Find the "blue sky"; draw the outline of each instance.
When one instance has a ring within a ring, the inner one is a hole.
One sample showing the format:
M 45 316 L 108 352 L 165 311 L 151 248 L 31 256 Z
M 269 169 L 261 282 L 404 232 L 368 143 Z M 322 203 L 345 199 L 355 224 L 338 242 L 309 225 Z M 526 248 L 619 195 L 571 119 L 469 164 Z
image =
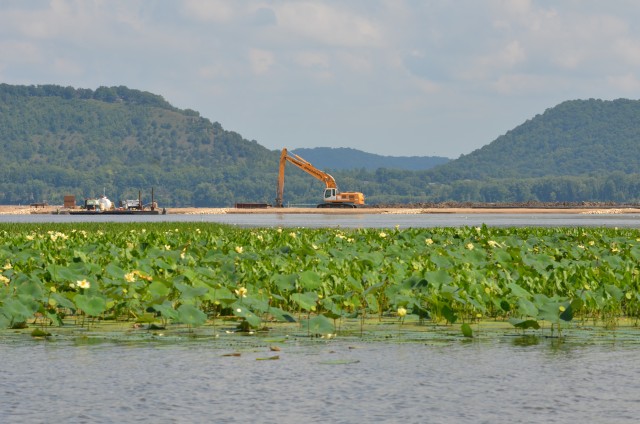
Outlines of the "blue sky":
M 482 147 L 509 130 L 567 99 L 591 99 L 640 98 L 640 2 L 633 0 L 421 0 L 283 1 L 275 0 L 1 0 L 0 5 L 0 82 L 15 84 L 53 84 L 94 89 L 100 86 L 125 86 L 158 94 L 177 107 L 197 110 L 201 115 L 270 149 L 309 147 L 350 147 L 377 154 L 400 156 L 443 156 L 454 158 Z

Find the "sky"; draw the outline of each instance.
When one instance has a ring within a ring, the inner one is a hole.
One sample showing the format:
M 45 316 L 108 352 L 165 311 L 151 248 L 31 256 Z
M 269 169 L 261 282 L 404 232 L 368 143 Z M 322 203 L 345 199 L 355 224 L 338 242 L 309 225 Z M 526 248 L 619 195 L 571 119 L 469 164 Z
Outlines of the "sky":
M 630 0 L 177 0 L 4 0 L 0 1 L 0 83 L 27 85 L 50 84 L 95 89 L 101 86 L 122 86 L 158 94 L 178 108 L 196 110 L 204 117 L 272 150 L 308 147 L 347 147 L 381 155 L 459 157 L 490 143 L 499 136 L 565 100 L 592 99 L 640 98 L 640 1 Z

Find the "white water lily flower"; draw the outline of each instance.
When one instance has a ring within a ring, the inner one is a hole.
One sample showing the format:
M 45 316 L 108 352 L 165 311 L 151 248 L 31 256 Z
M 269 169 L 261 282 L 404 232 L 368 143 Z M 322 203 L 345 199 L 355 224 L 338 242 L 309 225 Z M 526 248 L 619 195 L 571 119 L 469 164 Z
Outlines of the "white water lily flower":
M 89 282 L 85 279 L 77 281 L 76 280 L 76 285 L 80 288 L 85 289 L 89 289 L 90 287 L 90 282 Z

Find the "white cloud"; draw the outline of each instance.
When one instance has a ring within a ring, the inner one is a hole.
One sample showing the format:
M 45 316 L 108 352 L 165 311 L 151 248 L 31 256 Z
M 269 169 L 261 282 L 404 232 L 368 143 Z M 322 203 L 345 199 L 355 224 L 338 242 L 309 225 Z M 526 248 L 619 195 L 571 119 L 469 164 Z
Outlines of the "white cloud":
M 640 79 L 635 75 L 630 73 L 624 75 L 610 76 L 606 78 L 607 85 L 617 90 L 629 93 L 635 93 L 636 95 L 640 94 Z
M 231 21 L 236 16 L 236 12 L 234 8 L 237 4 L 243 2 L 236 2 L 221 0 L 183 0 L 183 12 L 189 17 L 197 20 L 224 23 Z
M 345 7 L 335 7 L 336 3 L 310 2 L 300 2 L 296 1 L 278 3 L 273 7 L 276 14 L 279 31 L 293 38 L 302 38 L 299 42 L 303 43 L 314 42 L 323 45 L 338 47 L 375 47 L 383 44 L 383 36 L 377 24 L 366 16 L 355 12 Z
M 249 60 L 253 73 L 257 75 L 262 75 L 268 72 L 272 67 L 275 63 L 275 57 L 273 53 L 269 51 L 258 49 L 251 49 L 249 52 Z
M 79 76 L 84 73 L 84 68 L 79 64 L 75 62 L 62 58 L 58 58 L 54 60 L 52 67 L 58 74 L 63 75 L 67 78 L 70 77 Z

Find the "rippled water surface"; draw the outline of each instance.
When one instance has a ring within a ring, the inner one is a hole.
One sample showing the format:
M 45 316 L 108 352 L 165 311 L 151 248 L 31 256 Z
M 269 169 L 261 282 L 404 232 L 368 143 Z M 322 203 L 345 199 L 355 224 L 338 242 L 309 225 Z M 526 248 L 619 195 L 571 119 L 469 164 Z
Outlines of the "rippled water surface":
M 640 214 L 606 214 L 600 215 L 578 214 L 411 214 L 302 214 L 266 213 L 264 214 L 221 214 L 187 215 L 183 214 L 148 216 L 115 216 L 111 215 L 99 216 L 55 215 L 0 215 L 0 222 L 168 222 L 212 222 L 236 225 L 244 227 L 278 227 L 334 227 L 357 228 L 391 228 L 397 225 L 402 228 L 411 227 L 444 227 L 477 226 L 481 225 L 509 227 L 538 226 L 554 227 L 563 226 L 620 227 L 640 228 Z
M 533 344 L 514 336 L 488 340 L 460 340 L 402 343 L 353 339 L 313 340 L 290 340 L 279 344 L 281 351 L 271 352 L 268 340 L 233 346 L 213 340 L 176 343 L 147 342 L 129 343 L 107 342 L 93 343 L 30 341 L 0 341 L 0 423 L 66 422 L 108 423 L 113 422 L 225 422 L 301 423 L 308 422 L 355 423 L 370 422 L 410 423 L 633 423 L 640 415 L 640 366 L 638 345 L 614 342 L 590 345 L 540 338 Z M 241 356 L 224 356 L 234 352 Z

